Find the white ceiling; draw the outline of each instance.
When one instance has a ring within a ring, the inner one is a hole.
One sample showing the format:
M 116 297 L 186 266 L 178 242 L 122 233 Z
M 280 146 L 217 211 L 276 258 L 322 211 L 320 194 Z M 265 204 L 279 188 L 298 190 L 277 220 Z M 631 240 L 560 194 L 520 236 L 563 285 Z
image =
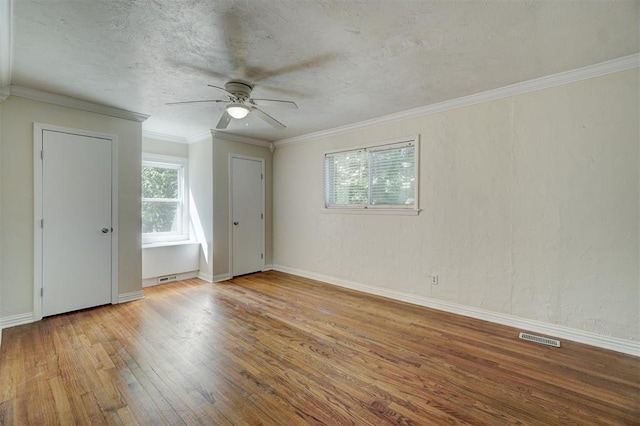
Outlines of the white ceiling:
M 274 141 L 371 119 L 633 54 L 639 52 L 640 1 L 550 1 L 300 0 L 2 0 L 13 2 L 13 23 L 11 83 L 150 115 L 142 129 L 186 138 L 215 127 L 224 107 L 217 104 L 166 106 L 166 102 L 221 98 L 220 93 L 206 84 L 221 86 L 232 77 L 255 82 L 253 97 L 293 100 L 299 105 L 299 110 L 263 108 L 289 127 L 277 131 L 251 114 L 245 119 L 232 122 L 227 131 L 244 136 Z

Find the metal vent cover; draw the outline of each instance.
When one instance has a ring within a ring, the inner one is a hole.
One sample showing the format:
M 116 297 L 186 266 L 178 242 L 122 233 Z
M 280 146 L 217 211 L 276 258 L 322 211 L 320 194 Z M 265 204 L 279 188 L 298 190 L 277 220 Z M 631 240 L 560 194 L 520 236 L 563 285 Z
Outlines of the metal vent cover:
M 534 335 L 522 332 L 520 332 L 519 337 L 521 339 L 530 341 L 550 346 L 556 347 L 560 347 L 560 341 L 558 340 L 548 338 Z
M 177 280 L 177 275 L 170 275 L 168 276 L 158 277 L 157 281 L 158 283 L 159 284 L 178 281 Z

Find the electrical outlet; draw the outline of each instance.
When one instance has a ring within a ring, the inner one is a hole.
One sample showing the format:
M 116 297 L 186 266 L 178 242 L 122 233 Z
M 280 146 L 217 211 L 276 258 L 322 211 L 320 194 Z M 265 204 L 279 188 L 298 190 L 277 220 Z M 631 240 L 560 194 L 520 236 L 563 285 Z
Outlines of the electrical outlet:
M 430 275 L 429 276 L 430 280 L 430 284 L 433 285 L 438 285 L 439 283 L 439 278 L 438 274 L 432 274 Z

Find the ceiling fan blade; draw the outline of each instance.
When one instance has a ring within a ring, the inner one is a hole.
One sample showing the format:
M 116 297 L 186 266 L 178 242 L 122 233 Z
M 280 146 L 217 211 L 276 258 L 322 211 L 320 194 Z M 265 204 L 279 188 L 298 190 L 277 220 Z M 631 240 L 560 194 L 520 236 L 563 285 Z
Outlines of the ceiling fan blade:
M 286 126 L 261 110 L 255 107 L 252 110 L 256 115 L 266 122 L 272 126 L 277 129 L 284 129 L 287 127 Z
M 294 72 L 303 71 L 307 69 L 319 67 L 326 63 L 332 62 L 338 59 L 339 55 L 336 53 L 325 53 L 299 62 L 283 66 L 279 68 L 270 70 L 254 69 L 253 75 L 250 76 L 254 82 L 261 81 L 273 77 Z
M 229 56 L 229 60 L 235 73 L 239 74 L 239 78 L 246 78 L 248 62 L 247 42 L 246 38 L 245 23 L 249 21 L 249 16 L 244 16 L 238 9 L 232 9 L 223 14 L 222 30 L 223 30 L 222 38 L 226 41 L 226 45 Z
M 252 98 L 253 103 L 260 106 L 267 106 L 282 107 L 292 109 L 299 109 L 296 103 L 292 101 L 281 100 L 265 99 L 258 99 Z
M 217 103 L 226 103 L 230 101 L 226 100 L 219 100 L 215 99 L 217 100 L 196 100 L 192 101 L 174 102 L 167 103 L 164 105 L 178 105 L 183 104 L 202 103 L 212 103 L 210 102 Z
M 309 94 L 305 92 L 287 87 L 279 87 L 271 85 L 260 84 L 259 87 L 266 90 L 277 93 L 284 96 L 303 98 L 308 98 Z
M 193 76 L 194 72 L 198 72 L 197 73 L 207 77 L 207 79 L 223 80 L 226 81 L 231 79 L 231 76 L 223 73 L 218 72 L 208 67 L 197 65 L 197 64 L 181 60 L 179 61 L 175 59 L 166 59 L 167 63 L 175 70 L 188 76 Z
M 219 130 L 225 129 L 227 128 L 230 122 L 232 117 L 230 116 L 226 110 L 225 110 L 219 121 L 216 126 L 216 129 L 221 129 Z

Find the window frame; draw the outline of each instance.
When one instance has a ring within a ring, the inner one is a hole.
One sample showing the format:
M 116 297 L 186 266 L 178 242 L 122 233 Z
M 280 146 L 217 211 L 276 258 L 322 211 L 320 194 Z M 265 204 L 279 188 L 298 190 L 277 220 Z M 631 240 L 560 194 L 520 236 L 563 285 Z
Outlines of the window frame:
M 178 170 L 178 192 L 179 226 L 180 228 L 178 232 L 170 232 L 142 233 L 142 245 L 148 245 L 162 243 L 169 243 L 190 240 L 189 217 L 189 204 L 187 196 L 189 187 L 188 184 L 188 158 L 153 154 L 142 153 L 141 176 L 142 178 L 142 167 L 146 166 L 153 167 L 160 167 Z M 173 199 L 152 199 L 143 198 L 141 193 L 141 216 L 142 214 L 142 202 L 164 202 L 173 201 Z
M 384 141 L 374 142 L 364 145 L 346 148 L 327 151 L 323 152 L 322 165 L 323 191 L 322 192 L 322 212 L 327 213 L 371 214 L 412 215 L 416 215 L 420 213 L 419 196 L 419 175 L 420 153 L 419 135 L 414 135 Z M 333 154 L 355 152 L 359 151 L 374 152 L 386 150 L 395 147 L 399 148 L 410 144 L 414 146 L 414 201 L 413 205 L 381 205 L 371 204 L 371 182 L 373 178 L 371 172 L 372 166 L 369 154 L 367 156 L 367 168 L 369 175 L 369 203 L 356 205 L 328 205 L 327 202 L 328 185 L 329 181 L 326 171 L 327 171 L 326 162 L 328 156 Z

